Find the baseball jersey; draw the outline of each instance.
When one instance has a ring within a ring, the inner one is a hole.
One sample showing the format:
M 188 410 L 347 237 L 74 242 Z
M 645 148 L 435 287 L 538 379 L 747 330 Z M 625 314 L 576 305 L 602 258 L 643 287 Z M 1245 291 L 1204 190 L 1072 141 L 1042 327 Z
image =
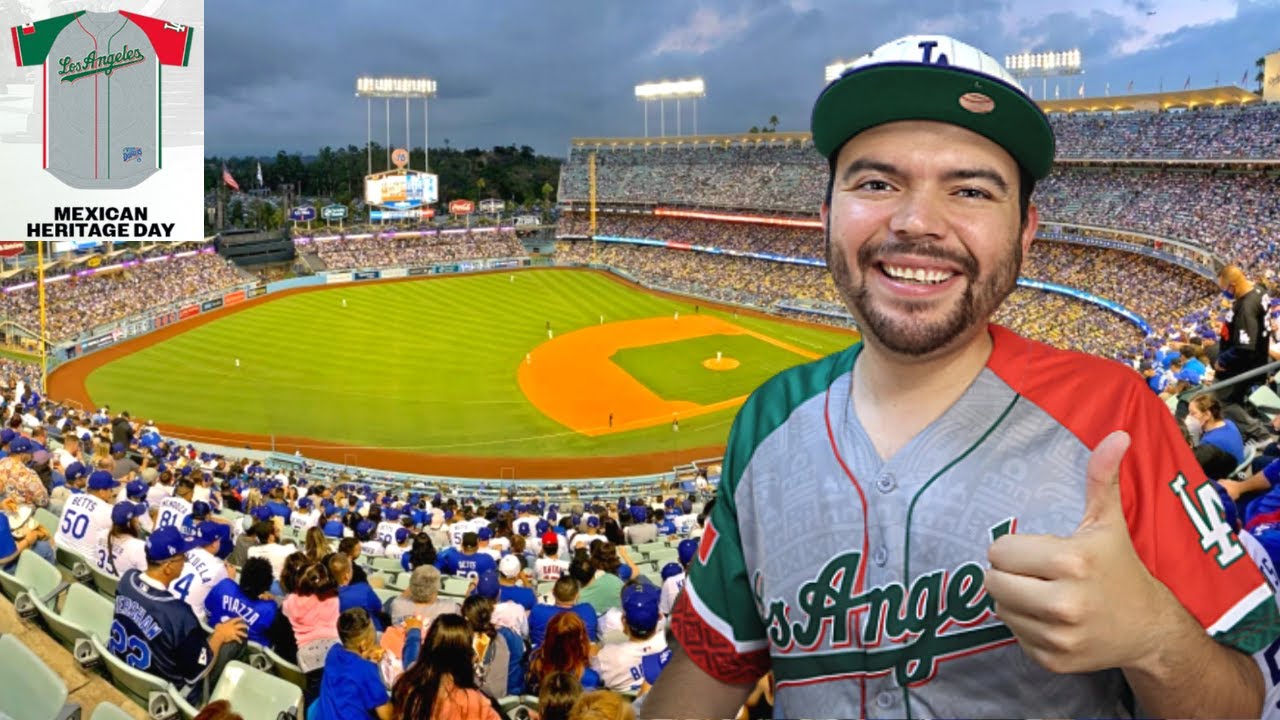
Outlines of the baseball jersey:
M 296 510 L 292 513 L 289 523 L 291 527 L 300 532 L 304 532 L 317 525 L 320 518 L 320 511 L 314 510 L 305 513 L 300 510 Z
M 360 543 L 362 554 L 370 558 L 385 557 L 385 548 L 383 544 L 377 540 L 371 540 Z
M 396 531 L 402 527 L 399 523 L 383 521 L 376 526 L 375 536 L 377 540 L 385 545 L 394 544 Z
M 667 649 L 667 644 L 663 633 L 658 632 L 644 641 L 630 640 L 618 643 L 606 643 L 594 659 L 593 665 L 597 670 L 605 687 L 611 690 L 622 692 L 639 690 L 644 680 L 643 669 L 644 658 L 649 655 L 657 656 Z
M 850 385 L 860 345 L 779 374 L 753 393 L 738 414 L 729 438 L 718 495 L 671 622 L 678 641 L 699 668 L 726 683 L 751 683 L 772 668 L 776 680 L 775 711 L 777 717 L 932 716 L 1127 716 L 1123 674 L 1118 670 L 1065 675 L 1051 673 L 1031 659 L 996 615 L 984 587 L 987 551 L 994 538 L 1009 532 L 1070 536 L 1085 508 L 1086 468 L 1091 451 L 1112 431 L 1123 429 L 1133 438 L 1119 471 L 1123 509 L 1137 556 L 1216 641 L 1247 654 L 1259 653 L 1280 631 L 1280 616 L 1268 585 L 1225 522 L 1221 503 L 1166 409 L 1131 369 L 1112 361 L 1051 348 L 991 325 L 994 348 L 983 370 L 956 402 L 887 461 L 881 459 L 857 418 Z
M 151 486 L 148 490 L 146 499 L 149 506 L 157 506 L 163 499 L 173 496 L 174 492 L 174 486 L 157 483 Z
M 205 633 L 187 604 L 156 583 L 149 582 L 141 572 L 132 570 L 125 573 L 118 585 L 113 618 L 108 640 L 108 650 L 132 667 L 157 676 L 172 683 L 180 689 L 198 682 L 208 670 L 213 660 Z
M 214 585 L 205 598 L 205 607 L 207 623 L 212 627 L 237 617 L 243 619 L 248 627 L 248 641 L 270 646 L 269 630 L 279 610 L 276 603 L 269 599 L 248 598 L 233 579 L 227 578 Z
M 96 563 L 99 551 L 112 527 L 111 517 L 113 505 L 90 494 L 77 494 L 71 496 L 64 505 L 54 540 L 56 546 L 72 551 L 88 561 Z
M 664 580 L 661 587 L 659 608 L 661 613 L 665 616 L 670 615 L 675 605 L 676 600 L 685 584 L 686 577 L 684 573 L 680 573 Z
M 190 525 L 190 516 L 192 512 L 192 503 L 175 495 L 162 499 L 158 505 L 158 513 L 155 523 L 155 529 L 175 525 L 181 528 Z
M 169 587 L 171 593 L 188 604 L 197 617 L 204 619 L 206 615 L 205 600 L 214 585 L 228 578 L 228 573 L 224 562 L 202 548 L 196 548 L 186 553 L 186 562 L 182 573 Z
M 11 34 L 17 66 L 42 65 L 43 105 L 42 166 L 64 183 L 75 188 L 128 188 L 136 185 L 162 167 L 160 97 L 161 66 L 187 66 L 194 32 L 190 27 L 124 11 L 101 13 L 80 11 L 11 28 Z
M 566 561 L 544 557 L 536 559 L 535 566 L 535 576 L 538 581 L 545 581 L 558 580 L 563 573 L 567 572 L 569 563 Z
M 145 541 L 134 536 L 123 536 L 112 539 L 108 537 L 109 553 L 107 547 L 100 548 L 98 568 L 118 577 L 122 577 L 124 573 L 131 569 L 145 571 L 148 567 L 145 551 Z

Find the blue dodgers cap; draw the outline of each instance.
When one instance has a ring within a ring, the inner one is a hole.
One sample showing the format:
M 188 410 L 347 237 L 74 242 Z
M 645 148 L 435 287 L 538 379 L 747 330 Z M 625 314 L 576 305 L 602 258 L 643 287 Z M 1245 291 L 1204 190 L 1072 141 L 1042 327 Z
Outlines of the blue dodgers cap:
M 113 443 L 111 447 L 111 453 L 121 453 L 125 452 L 125 446 L 121 443 Z
M 88 471 L 86 467 L 81 463 L 77 461 L 67 466 L 64 472 L 64 476 L 67 481 L 71 482 L 79 478 L 85 477 Z
M 600 526 L 600 522 L 599 518 L 595 516 L 587 517 L 586 524 L 588 527 L 597 528 Z
M 149 488 L 148 484 L 144 481 L 136 480 L 127 484 L 126 489 L 126 496 L 131 500 L 144 500 L 148 492 Z
M 622 592 L 622 609 L 625 621 L 635 632 L 646 633 L 653 631 L 656 627 L 660 618 L 660 591 L 653 585 L 642 583 L 625 586 Z
M 698 549 L 698 540 L 690 538 L 681 541 L 678 546 L 678 557 L 681 565 L 687 566 L 696 554 Z
M 644 523 L 648 520 L 649 511 L 648 507 L 638 506 L 633 506 L 629 511 L 634 522 L 639 523 Z
M 204 501 L 195 501 L 192 505 L 192 517 L 196 519 L 202 519 L 208 516 L 213 511 L 209 503 Z
M 1054 133 L 1043 110 L 1023 92 L 1017 80 L 992 57 L 974 47 L 942 35 L 913 35 L 891 41 L 852 62 L 837 79 L 826 86 L 816 101 L 810 118 L 814 148 L 831 161 L 850 138 L 877 125 L 906 120 L 930 120 L 958 126 L 983 136 L 1005 149 L 1017 164 L 1036 179 L 1044 179 L 1051 171 L 1055 150 Z
M 7 427 L 0 431 L 0 444 L 8 444 L 14 440 L 18 435 L 16 431 Z
M 487 527 L 482 527 L 477 532 L 477 539 L 480 541 L 489 541 L 492 537 L 492 531 Z
M 272 519 L 272 513 L 270 509 L 265 506 L 258 506 L 252 510 L 251 514 L 254 519 L 258 521 L 264 521 Z
M 125 525 L 132 519 L 140 516 L 146 512 L 146 506 L 125 501 L 116 504 L 112 509 L 111 519 L 113 524 L 118 525 Z
M 376 526 L 371 520 L 362 520 L 357 524 L 356 531 L 358 535 L 366 535 L 370 534 L 375 530 Z
M 109 490 L 118 488 L 120 484 L 112 475 L 110 472 L 103 470 L 98 470 L 89 475 L 87 486 L 88 490 Z
M 536 534 L 540 536 L 546 533 L 550 529 L 550 525 L 548 521 L 544 520 L 539 520 L 536 525 Z
M 147 558 L 150 563 L 160 563 L 184 554 L 190 550 L 200 546 L 199 540 L 186 537 L 177 526 L 171 525 L 157 529 L 149 535 L 145 542 L 145 549 Z
M 401 527 L 397 529 L 395 533 L 395 541 L 398 543 L 403 543 L 410 537 L 411 533 L 409 529 Z
M 661 572 L 661 576 L 664 581 L 674 576 L 682 574 L 684 571 L 683 567 L 679 564 L 674 562 L 669 562 L 662 567 Z
M 311 510 L 314 504 L 313 500 L 309 497 L 305 497 L 298 500 L 297 504 L 298 508 L 305 510 Z
M 222 540 L 224 536 L 219 523 L 207 521 L 199 524 L 196 529 L 195 535 L 195 539 L 199 541 L 199 546 L 206 546 L 212 544 L 213 542 Z
M 444 519 L 448 520 L 453 518 L 454 512 L 449 509 L 445 509 L 443 515 Z
M 476 586 L 472 594 L 481 597 L 493 598 L 496 599 L 500 590 L 500 585 L 497 571 L 492 569 L 484 572 L 478 577 Z
M 397 510 L 393 508 L 388 508 L 383 513 L 383 519 L 388 522 L 396 522 L 400 519 L 401 513 Z
M 630 565 L 624 563 L 619 566 L 616 574 L 621 580 L 625 582 L 630 580 L 632 576 L 632 570 Z
M 34 444 L 27 438 L 22 436 L 18 436 L 9 441 L 9 452 L 14 454 L 19 453 L 30 453 L 34 451 Z

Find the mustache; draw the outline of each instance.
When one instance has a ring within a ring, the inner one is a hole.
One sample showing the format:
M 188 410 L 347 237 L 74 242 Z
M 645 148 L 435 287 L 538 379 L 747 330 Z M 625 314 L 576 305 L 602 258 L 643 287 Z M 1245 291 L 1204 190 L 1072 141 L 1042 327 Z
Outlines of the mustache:
M 918 243 L 885 242 L 878 244 L 867 244 L 859 247 L 856 256 L 859 267 L 866 269 L 871 267 L 881 256 L 890 255 L 901 258 L 913 257 L 922 259 L 943 261 L 958 266 L 966 277 L 973 278 L 978 274 L 977 262 L 971 255 L 954 253 L 934 244 Z

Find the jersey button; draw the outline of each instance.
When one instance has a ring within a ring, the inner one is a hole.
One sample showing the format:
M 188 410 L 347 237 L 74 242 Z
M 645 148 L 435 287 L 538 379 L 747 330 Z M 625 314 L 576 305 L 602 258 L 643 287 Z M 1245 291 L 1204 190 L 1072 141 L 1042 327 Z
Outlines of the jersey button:
M 875 547 L 872 557 L 874 563 L 878 566 L 882 567 L 887 563 L 888 557 L 888 550 L 882 545 Z
M 897 486 L 895 478 L 892 474 L 885 474 L 876 480 L 876 489 L 885 494 L 892 492 Z
M 876 695 L 876 702 L 879 707 L 884 708 L 891 708 L 895 703 L 895 693 L 888 691 L 882 691 Z

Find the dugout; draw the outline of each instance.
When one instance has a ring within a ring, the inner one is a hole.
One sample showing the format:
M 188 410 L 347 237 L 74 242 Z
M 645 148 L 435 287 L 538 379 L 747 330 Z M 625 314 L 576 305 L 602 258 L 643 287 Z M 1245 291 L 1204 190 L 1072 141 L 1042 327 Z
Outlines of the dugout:
M 214 243 L 219 255 L 233 262 L 240 267 L 253 267 L 273 263 L 292 262 L 296 256 L 295 247 L 287 229 L 264 231 L 253 229 L 225 230 L 215 236 Z

